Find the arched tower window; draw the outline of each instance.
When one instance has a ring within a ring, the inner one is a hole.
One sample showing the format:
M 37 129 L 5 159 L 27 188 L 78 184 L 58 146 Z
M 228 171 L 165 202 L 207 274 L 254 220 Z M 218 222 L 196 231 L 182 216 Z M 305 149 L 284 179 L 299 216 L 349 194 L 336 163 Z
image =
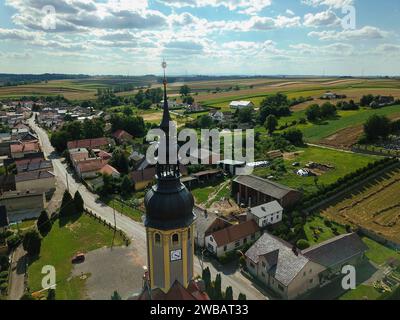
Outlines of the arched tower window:
M 179 235 L 176 233 L 172 235 L 172 244 L 175 245 L 179 245 Z
M 159 233 L 155 233 L 154 238 L 155 243 L 156 245 L 160 245 L 161 243 L 161 235 Z

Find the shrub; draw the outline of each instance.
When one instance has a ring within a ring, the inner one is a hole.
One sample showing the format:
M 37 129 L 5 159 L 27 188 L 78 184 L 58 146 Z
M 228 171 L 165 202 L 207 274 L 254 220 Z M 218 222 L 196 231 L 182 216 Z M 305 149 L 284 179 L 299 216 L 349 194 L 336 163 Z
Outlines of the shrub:
M 326 219 L 324 221 L 325 227 L 326 225 L 329 229 L 332 225 L 331 221 L 330 221 Z
M 307 240 L 303 239 L 301 239 L 297 241 L 296 246 L 301 250 L 302 250 L 306 249 L 310 247 L 310 245 Z

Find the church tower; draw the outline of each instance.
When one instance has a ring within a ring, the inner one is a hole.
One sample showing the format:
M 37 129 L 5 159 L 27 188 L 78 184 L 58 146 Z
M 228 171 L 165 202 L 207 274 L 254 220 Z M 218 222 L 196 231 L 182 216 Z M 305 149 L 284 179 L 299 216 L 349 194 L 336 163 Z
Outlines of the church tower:
M 166 87 L 167 83 L 165 75 L 166 62 L 163 62 L 164 74 L 164 94 L 163 115 L 160 127 L 166 134 L 167 145 L 166 150 L 166 163 L 156 163 L 156 176 L 157 182 L 147 193 L 145 197 L 146 216 L 145 223 L 147 239 L 148 273 L 151 289 L 159 288 L 166 292 L 170 289 L 176 280 L 186 288 L 193 277 L 194 237 L 194 224 L 195 216 L 193 211 L 194 203 L 193 196 L 181 182 L 180 177 L 179 165 L 169 163 L 169 144 L 170 136 L 169 127 L 170 117 Z

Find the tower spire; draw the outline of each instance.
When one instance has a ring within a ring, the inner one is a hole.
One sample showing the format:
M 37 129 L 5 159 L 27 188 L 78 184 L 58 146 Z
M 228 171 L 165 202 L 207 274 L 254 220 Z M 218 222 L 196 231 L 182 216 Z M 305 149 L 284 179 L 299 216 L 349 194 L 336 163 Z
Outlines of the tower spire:
M 167 63 L 163 59 L 162 65 L 164 77 L 163 78 L 164 96 L 163 111 L 163 115 L 162 120 L 160 124 L 160 128 L 165 132 L 168 134 L 169 123 L 171 119 L 170 117 L 169 110 L 167 92 L 167 84 L 166 73 Z

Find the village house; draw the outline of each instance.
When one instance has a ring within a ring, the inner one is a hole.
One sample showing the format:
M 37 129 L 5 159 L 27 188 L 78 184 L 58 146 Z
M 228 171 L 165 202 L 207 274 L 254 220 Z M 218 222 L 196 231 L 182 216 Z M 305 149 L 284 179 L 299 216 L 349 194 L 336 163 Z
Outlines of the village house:
M 117 130 L 117 131 L 113 133 L 113 136 L 116 141 L 120 144 L 130 142 L 133 138 L 133 136 L 124 130 Z
M 109 175 L 115 178 L 119 177 L 120 175 L 119 171 L 110 165 L 108 164 L 107 164 L 103 166 L 98 172 L 103 175 Z
M 295 247 L 279 238 L 265 232 L 250 249 L 245 254 L 247 271 L 255 278 L 284 299 L 294 299 L 299 297 L 314 289 L 319 288 L 324 285 L 332 279 L 331 265 L 336 269 L 339 265 L 341 270 L 342 265 L 357 263 L 362 259 L 367 248 L 360 238 L 355 234 L 342 235 L 310 248 L 302 252 Z
M 46 160 L 43 158 L 38 158 L 33 158 L 19 159 L 15 161 L 16 168 L 18 174 L 23 172 L 40 171 L 46 170 L 48 171 L 53 169 L 52 163 L 50 160 Z
M 235 178 L 232 183 L 232 195 L 236 200 L 238 204 L 242 204 L 249 207 L 257 206 L 275 200 L 285 209 L 292 207 L 302 198 L 302 193 L 296 190 L 269 180 L 253 175 L 242 175 Z
M 49 171 L 45 170 L 43 171 L 34 171 L 24 172 L 20 173 L 15 176 L 16 190 L 19 191 L 33 190 L 43 192 L 47 192 L 55 189 L 55 175 Z
M 102 138 L 87 139 L 71 141 L 70 140 L 67 144 L 68 149 L 84 148 L 91 149 L 98 149 L 96 148 L 103 149 L 108 148 L 112 142 L 108 138 L 104 137 L 100 137 Z
M 38 218 L 40 214 L 44 209 L 45 201 L 45 197 L 43 192 L 35 191 L 11 191 L 0 194 L 0 205 L 4 205 L 7 211 L 7 215 L 10 223 L 17 222 L 28 219 Z
M 40 146 L 38 141 L 29 141 L 27 142 L 20 142 L 14 143 L 10 145 L 10 153 L 11 157 L 15 159 L 22 158 L 27 154 L 30 154 L 40 152 Z
M 248 220 L 253 219 L 257 224 L 261 228 L 278 223 L 282 221 L 283 211 L 282 206 L 275 200 L 270 202 L 248 209 L 247 218 Z
M 100 171 L 107 163 L 108 162 L 104 160 L 99 158 L 91 158 L 93 159 L 82 160 L 77 162 L 76 165 L 76 172 L 80 178 L 84 179 L 89 178 L 94 178 L 98 176 Z
M 232 101 L 229 106 L 231 107 L 229 108 L 235 109 L 252 108 L 254 107 L 254 104 L 250 101 Z
M 216 110 L 214 110 L 209 112 L 209 115 L 214 121 L 219 122 L 223 122 L 224 120 L 224 113 L 220 111 Z
M 260 229 L 257 225 L 254 220 L 250 220 L 239 224 L 232 225 L 214 232 L 210 234 L 205 237 L 205 245 L 207 250 L 219 257 L 223 256 L 228 253 L 238 249 L 244 245 L 251 242 L 256 240 L 260 234 Z
M 136 191 L 145 189 L 148 185 L 154 181 L 156 176 L 156 168 L 153 166 L 144 166 L 143 165 L 144 169 L 139 169 L 132 172 L 131 172 L 130 176 L 133 186 L 134 190 Z M 180 165 L 180 172 L 183 176 L 187 176 L 188 172 L 186 167 L 182 165 Z

